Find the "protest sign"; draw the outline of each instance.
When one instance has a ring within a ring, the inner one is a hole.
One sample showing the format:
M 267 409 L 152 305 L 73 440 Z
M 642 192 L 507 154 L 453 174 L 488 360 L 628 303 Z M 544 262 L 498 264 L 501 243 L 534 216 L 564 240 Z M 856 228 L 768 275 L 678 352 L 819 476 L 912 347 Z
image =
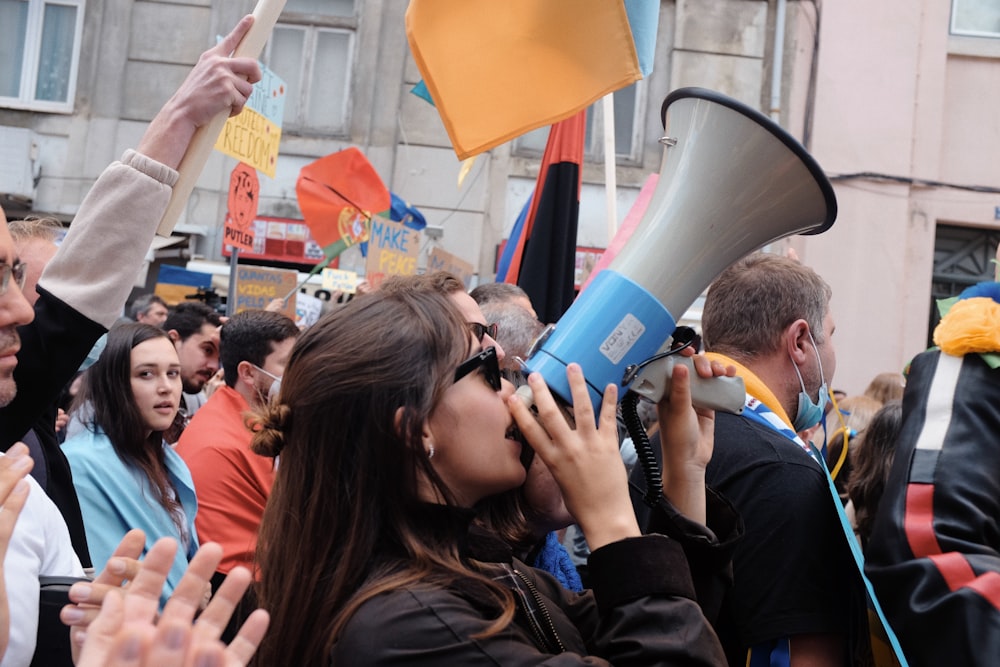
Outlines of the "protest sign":
M 215 149 L 235 158 L 274 178 L 281 134 L 286 87 L 284 82 L 272 71 L 261 64 L 262 79 L 254 85 L 253 91 L 241 113 L 228 119 L 215 145 Z
M 224 243 L 242 249 L 253 249 L 254 235 L 253 224 L 256 217 L 259 198 L 259 182 L 255 169 L 246 164 L 241 162 L 231 172 L 227 211 L 224 227 Z
M 321 274 L 322 280 L 322 288 L 332 292 L 339 291 L 348 294 L 355 294 L 359 279 L 357 273 L 353 271 L 334 269 L 323 269 Z
M 314 296 L 300 292 L 296 296 L 296 315 L 295 320 L 298 327 L 306 327 L 311 326 L 318 321 L 322 313 L 322 300 Z
M 250 309 L 263 309 L 274 299 L 283 298 L 291 292 L 292 293 L 281 312 L 290 318 L 295 319 L 296 297 L 294 291 L 297 285 L 297 272 L 292 270 L 270 269 L 255 266 L 239 265 L 237 271 L 235 313 Z
M 396 222 L 376 216 L 371 219 L 366 267 L 366 277 L 370 285 L 376 289 L 387 275 L 416 275 L 418 257 L 420 248 L 421 233 Z
M 474 273 L 474 268 L 472 264 L 436 246 L 429 255 L 427 269 L 428 273 L 438 271 L 446 271 L 461 279 L 468 290 L 471 280 Z

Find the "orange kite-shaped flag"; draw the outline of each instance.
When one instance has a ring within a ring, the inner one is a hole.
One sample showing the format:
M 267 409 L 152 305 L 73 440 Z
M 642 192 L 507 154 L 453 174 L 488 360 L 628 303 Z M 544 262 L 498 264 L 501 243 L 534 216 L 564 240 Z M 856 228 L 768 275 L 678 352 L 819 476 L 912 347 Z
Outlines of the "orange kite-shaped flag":
M 411 0 L 406 15 L 407 36 L 413 56 L 460 159 L 465 159 L 542 126 L 551 125 L 582 110 L 601 97 L 641 79 L 642 75 L 623 0 Z

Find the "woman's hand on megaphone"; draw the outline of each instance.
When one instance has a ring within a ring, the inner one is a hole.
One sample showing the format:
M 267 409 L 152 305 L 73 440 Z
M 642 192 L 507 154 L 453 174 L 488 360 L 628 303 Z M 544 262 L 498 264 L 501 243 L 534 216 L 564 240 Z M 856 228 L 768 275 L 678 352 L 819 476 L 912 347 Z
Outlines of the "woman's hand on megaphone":
M 688 518 L 702 523 L 706 520 L 705 497 L 705 471 L 714 449 L 714 411 L 692 406 L 689 370 L 684 364 L 674 366 L 670 390 L 657 404 L 662 452 L 662 475 L 665 497 Z M 682 355 L 691 356 L 696 373 L 703 378 L 735 376 L 735 368 L 693 353 L 691 350 L 683 350 Z
M 619 450 L 616 414 L 617 402 L 617 387 L 609 384 L 605 391 L 598 420 L 594 415 L 583 373 L 579 365 L 571 362 L 567 367 L 567 376 L 574 407 L 575 428 L 569 424 L 540 374 L 532 373 L 528 378 L 537 411 L 537 418 L 518 396 L 511 396 L 507 402 L 521 432 L 548 468 L 562 491 L 566 507 L 580 525 L 592 550 L 616 541 L 641 534 L 629 497 L 627 475 Z

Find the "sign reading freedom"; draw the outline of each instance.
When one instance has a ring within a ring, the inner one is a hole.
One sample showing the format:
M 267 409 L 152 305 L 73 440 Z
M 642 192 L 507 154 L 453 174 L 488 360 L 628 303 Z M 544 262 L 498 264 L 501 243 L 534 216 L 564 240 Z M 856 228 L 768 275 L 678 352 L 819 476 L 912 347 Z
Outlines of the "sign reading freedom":
M 215 145 L 215 149 L 235 158 L 274 178 L 276 173 L 276 162 L 278 154 L 286 89 L 285 83 L 273 72 L 261 64 L 262 79 L 254 85 L 253 91 L 241 113 L 228 119 Z

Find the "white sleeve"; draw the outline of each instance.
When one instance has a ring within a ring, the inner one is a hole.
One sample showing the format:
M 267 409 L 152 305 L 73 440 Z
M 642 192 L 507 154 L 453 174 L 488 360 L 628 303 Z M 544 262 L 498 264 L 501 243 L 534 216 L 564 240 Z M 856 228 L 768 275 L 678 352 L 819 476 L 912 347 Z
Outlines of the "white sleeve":
M 39 575 L 83 576 L 83 569 L 72 547 L 67 527 L 59 511 L 34 479 L 27 476 L 30 487 L 28 498 L 15 526 L 4 562 L 4 573 L 11 621 L 9 646 L 0 663 L 0 667 L 19 667 L 30 664 L 35 648 L 39 608 Z

